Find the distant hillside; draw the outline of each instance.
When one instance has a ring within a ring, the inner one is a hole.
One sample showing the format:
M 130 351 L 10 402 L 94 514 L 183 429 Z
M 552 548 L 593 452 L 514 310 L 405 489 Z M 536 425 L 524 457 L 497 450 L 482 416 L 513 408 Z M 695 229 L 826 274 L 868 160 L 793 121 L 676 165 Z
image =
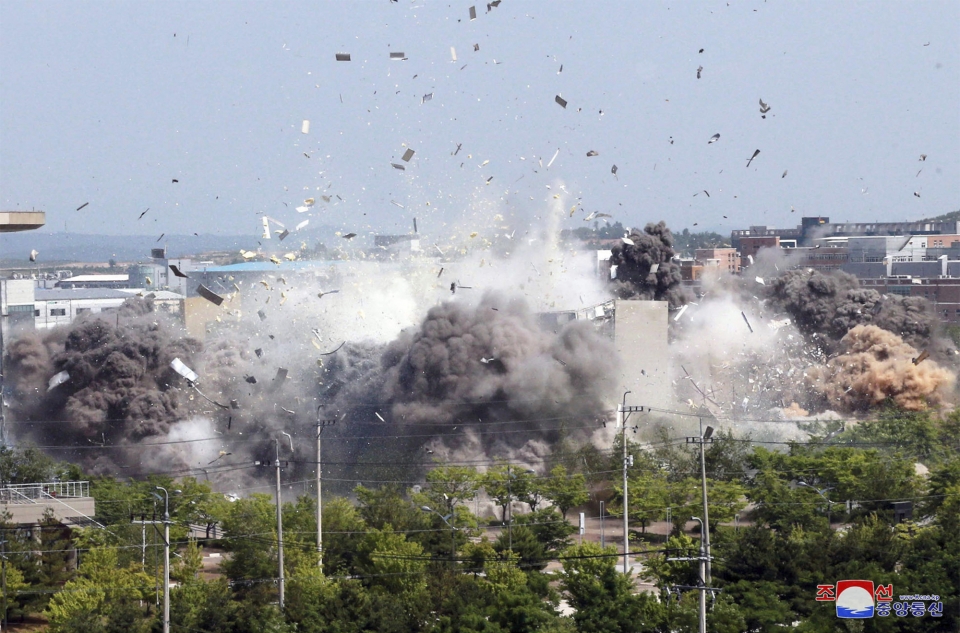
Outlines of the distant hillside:
M 926 218 L 920 221 L 960 221 L 960 210 L 950 212 L 942 215 L 931 218 Z
M 28 260 L 31 250 L 38 250 L 40 262 L 104 262 L 110 259 L 121 261 L 135 261 L 149 258 L 151 249 L 165 246 L 169 257 L 191 257 L 203 252 L 220 251 L 256 250 L 261 242 L 266 252 L 296 250 L 303 241 L 311 248 L 318 242 L 333 243 L 335 228 L 326 226 L 319 226 L 312 230 L 306 230 L 291 235 L 281 242 L 274 237 L 270 242 L 263 241 L 259 235 L 167 235 L 158 241 L 158 236 L 133 235 L 123 236 L 37 231 L 0 234 L 0 262 L 16 262 Z

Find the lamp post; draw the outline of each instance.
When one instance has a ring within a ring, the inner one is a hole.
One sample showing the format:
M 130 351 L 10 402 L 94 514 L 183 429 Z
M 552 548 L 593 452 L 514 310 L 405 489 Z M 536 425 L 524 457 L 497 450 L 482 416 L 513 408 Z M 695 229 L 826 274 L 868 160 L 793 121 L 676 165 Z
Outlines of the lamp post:
M 799 481 L 797 486 L 804 486 L 816 492 L 827 502 L 828 528 L 832 525 L 831 505 L 832 501 L 824 494 L 827 492 L 834 489 L 832 486 L 821 489 L 819 489 L 814 486 L 803 481 Z
M 688 444 L 692 443 L 699 444 L 700 450 L 701 478 L 702 487 L 703 521 L 702 540 L 705 551 L 706 561 L 706 567 L 704 579 L 705 584 L 709 585 L 711 581 L 711 573 L 709 527 L 708 500 L 707 491 L 705 465 L 705 452 L 704 445 L 713 442 L 712 435 L 714 430 L 712 426 L 707 426 L 704 430 L 702 418 L 700 418 L 700 436 L 696 437 L 687 437 L 686 440 Z
M 706 568 L 705 564 L 707 559 L 704 554 L 704 541 L 701 537 L 699 572 L 702 586 L 700 589 L 699 604 L 699 629 L 700 633 L 706 633 L 706 587 L 708 586 L 706 582 Z M 701 535 L 705 534 L 703 520 L 698 517 L 691 517 L 691 519 L 699 522 L 701 529 Z
M 425 506 L 421 506 L 421 511 L 436 514 L 451 530 L 451 566 L 454 566 L 456 553 L 455 535 L 456 529 L 454 525 L 450 523 L 450 519 L 454 519 L 454 513 L 444 516 L 429 506 L 423 505 Z

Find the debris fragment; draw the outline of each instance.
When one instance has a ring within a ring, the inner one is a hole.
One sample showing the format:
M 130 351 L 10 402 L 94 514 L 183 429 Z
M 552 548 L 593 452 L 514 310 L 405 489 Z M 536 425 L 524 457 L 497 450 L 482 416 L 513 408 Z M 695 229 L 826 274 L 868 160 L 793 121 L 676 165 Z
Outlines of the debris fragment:
M 764 102 L 761 97 L 761 99 L 759 99 L 760 111 L 763 114 L 767 113 L 771 108 L 765 103 Z
M 86 202 L 80 206 L 76 209 L 77 211 L 81 210 L 87 206 L 88 206 L 89 202 Z
M 746 167 L 749 167 L 752 162 L 752 160 L 756 158 L 759 155 L 760 151 L 758 148 L 753 154 L 747 161 L 747 163 Z
M 567 105 L 567 101 L 560 96 L 561 95 L 555 95 L 555 100 L 559 105 L 565 109 Z
M 676 322 L 680 319 L 689 306 L 689 304 L 684 304 L 681 308 L 676 315 L 673 320 Z
M 262 239 L 267 240 L 271 239 L 271 235 L 269 226 L 269 222 L 266 217 L 262 217 L 262 222 L 264 233 L 263 231 Z
M 356 237 L 357 234 L 350 232 L 352 233 L 348 233 L 342 236 L 343 238 L 349 240 L 355 237 Z
M 48 384 L 48 392 L 61 384 L 68 381 L 71 377 L 67 371 L 61 371 L 56 374 L 49 379 Z
M 703 68 L 703 67 L 704 66 L 700 65 L 697 70 L 697 79 L 701 79 L 701 75 Z
M 290 231 L 286 229 L 284 229 L 278 236 L 278 241 L 282 241 L 289 235 Z
M 720 138 L 720 134 L 718 133 L 712 136 L 708 142 L 708 144 L 711 144 L 718 141 Z
M 279 367 L 273 380 L 275 388 L 280 386 L 286 378 L 288 374 L 287 368 Z
M 255 376 L 249 375 L 251 376 L 245 376 L 245 381 L 250 384 L 257 384 L 257 380 Z
M 338 347 L 333 350 L 329 352 L 319 354 L 322 356 L 329 355 L 331 355 L 335 353 L 341 349 L 345 343 L 345 341 L 343 341 Z
M 199 380 L 199 376 L 193 370 L 188 367 L 178 358 L 174 358 L 170 363 L 170 367 L 177 373 L 191 383 L 197 383 Z
M 917 365 L 924 360 L 926 360 L 930 355 L 927 350 L 923 350 L 916 358 L 912 359 L 912 364 Z
M 469 13 L 470 19 L 471 21 L 476 19 L 477 15 L 475 6 L 471 6 L 469 9 Z
M 405 60 L 406 58 L 403 52 L 390 52 L 389 58 L 392 60 Z
M 343 61 L 347 62 L 351 61 L 351 55 L 348 53 L 336 53 L 336 61 Z
M 553 156 L 549 162 L 548 161 L 547 168 L 549 168 L 550 167 L 558 155 L 559 153 L 559 148 L 558 148 Z
M 398 170 L 405 171 L 405 167 L 403 165 L 395 163 L 391 163 L 392 167 Z
M 786 169 L 783 173 L 781 178 L 785 178 L 788 172 Z
M 409 162 L 416 152 L 408 147 L 401 158 L 404 162 Z
M 765 282 L 763 278 L 758 276 L 755 279 L 756 283 L 758 283 L 762 285 L 765 285 Z
M 586 156 L 589 157 L 595 157 L 599 155 L 598 152 L 594 151 L 595 150 L 591 150 L 587 152 Z
M 264 310 L 260 309 L 257 313 L 261 321 L 266 320 L 267 316 Z
M 751 325 L 744 312 L 742 311 L 741 310 L 741 314 L 750 332 L 752 333 L 754 332 Z
M 36 262 L 39 252 L 34 249 L 30 251 L 29 257 L 29 261 L 34 262 Z
M 180 270 L 178 266 L 172 264 L 168 266 L 177 278 L 188 278 L 188 276 Z
M 310 221 L 311 220 L 307 219 L 297 224 L 295 228 L 295 231 L 300 231 L 300 230 L 308 225 Z
M 310 125 L 310 121 L 308 120 L 303 120 L 301 128 L 301 133 L 304 134 L 308 134 L 309 132 Z
M 218 306 L 222 304 L 224 300 L 224 298 L 208 289 L 204 285 L 200 284 L 197 289 L 197 293 L 202 297 L 213 303 Z
M 432 100 L 433 94 L 434 93 L 429 93 L 422 96 L 421 103 L 422 104 L 431 100 Z
M 611 173 L 616 176 L 617 172 L 618 172 L 618 168 L 616 164 L 614 164 L 611 168 Z

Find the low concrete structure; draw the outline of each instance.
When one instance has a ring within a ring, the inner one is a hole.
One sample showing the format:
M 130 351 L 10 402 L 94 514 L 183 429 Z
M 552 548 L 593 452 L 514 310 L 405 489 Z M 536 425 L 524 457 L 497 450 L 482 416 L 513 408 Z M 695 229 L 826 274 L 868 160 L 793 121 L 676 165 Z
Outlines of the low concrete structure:
M 100 525 L 93 518 L 96 512 L 94 499 L 90 494 L 89 481 L 69 481 L 10 485 L 0 487 L 0 514 L 9 515 L 8 522 L 19 525 L 35 525 L 42 521 L 45 516 L 49 515 L 66 526 L 81 526 Z
M 39 229 L 45 225 L 45 212 L 41 211 L 4 211 L 0 213 L 0 233 L 25 231 Z

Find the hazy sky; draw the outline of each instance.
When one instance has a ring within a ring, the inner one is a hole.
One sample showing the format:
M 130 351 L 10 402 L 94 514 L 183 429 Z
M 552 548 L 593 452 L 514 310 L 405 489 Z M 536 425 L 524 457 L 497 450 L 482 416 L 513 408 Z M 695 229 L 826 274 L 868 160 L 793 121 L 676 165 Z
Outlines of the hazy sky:
M 504 1 L 491 11 L 477 2 L 477 19 L 469 20 L 470 3 L 430 0 L 307 2 L 5 2 L 0 3 L 0 209 L 45 209 L 50 229 L 114 234 L 259 233 L 263 213 L 290 225 L 307 218 L 353 231 L 407 232 L 416 216 L 422 232 L 488 226 L 499 212 L 508 226 L 541 221 L 561 183 L 581 207 L 563 226 L 582 226 L 587 212 L 604 211 L 632 226 L 665 218 L 672 227 L 729 229 L 755 224 L 794 226 L 802 215 L 829 215 L 835 222 L 916 219 L 960 209 L 960 2 L 786 2 L 780 1 L 660 2 Z M 404 171 L 394 170 L 406 145 L 417 152 Z M 293 210 L 308 196 L 318 200 L 308 215 Z M 335 62 L 337 52 L 351 53 L 352 62 Z M 389 52 L 404 52 L 407 61 L 390 61 Z M 762 120 L 758 99 L 772 108 Z M 569 103 L 564 110 L 553 99 L 558 93 Z M 757 148 L 762 150 L 748 169 L 745 163 Z

